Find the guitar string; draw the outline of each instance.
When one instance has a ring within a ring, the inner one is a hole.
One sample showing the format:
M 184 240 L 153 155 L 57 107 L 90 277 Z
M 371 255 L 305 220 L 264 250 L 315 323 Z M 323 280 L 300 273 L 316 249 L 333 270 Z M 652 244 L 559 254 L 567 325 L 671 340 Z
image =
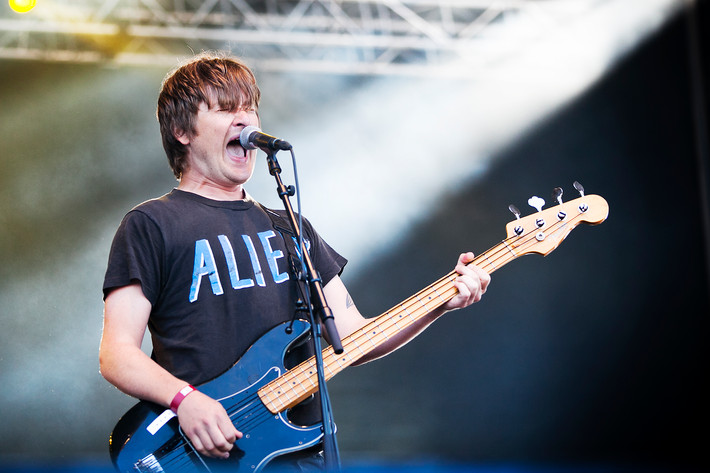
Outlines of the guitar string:
M 430 296 L 435 294 L 446 303 L 457 291 L 453 285 L 453 280 L 456 276 L 455 270 L 405 301 L 385 314 L 381 323 L 377 322 L 380 317 L 374 319 L 383 332 L 390 331 L 397 323 L 397 318 L 387 317 L 387 314 L 397 314 L 398 309 L 412 316 L 415 320 L 425 314 L 430 310 L 425 303 L 421 303 L 420 296 Z M 519 237 L 510 237 L 475 258 L 472 264 L 480 264 L 490 266 L 489 274 L 523 254 L 533 245 L 538 243 L 536 236 L 538 228 Z M 583 214 L 579 214 L 568 219 L 555 221 L 545 231 L 554 232 L 558 226 L 574 221 Z M 515 248 L 525 250 L 516 254 L 511 247 L 511 242 Z M 416 306 L 414 313 L 410 314 L 412 306 Z M 361 335 L 354 338 L 362 338 Z M 420 312 L 423 307 L 424 312 Z
M 408 320 L 404 324 L 404 329 L 431 310 L 421 300 L 420 296 L 428 296 L 428 300 L 434 294 L 444 301 L 434 307 L 439 307 L 455 295 L 457 291 L 453 285 L 456 273 L 452 271 L 418 293 L 386 312 L 381 316 L 374 318 L 372 323 L 367 325 L 350 340 L 346 337 L 346 343 L 359 349 L 363 344 L 363 338 L 367 337 L 373 345 L 372 349 L 377 346 L 369 336 L 370 332 L 376 337 L 379 333 L 372 328 L 378 327 L 387 339 L 387 335 L 402 317 L 397 318 L 391 317 L 401 312 L 408 314 Z M 489 273 L 527 252 L 517 253 L 513 252 L 510 243 L 514 243 L 515 248 L 526 250 L 529 246 L 538 244 L 536 236 L 538 232 L 538 227 L 533 230 L 522 235 L 507 238 L 497 245 L 476 257 L 471 264 L 478 264 L 490 266 Z M 290 390 L 295 392 L 296 387 L 302 387 L 303 381 L 297 386 L 293 385 L 285 386 L 290 379 L 302 377 L 306 370 L 310 369 L 314 359 L 310 359 L 291 370 L 292 374 L 288 380 L 282 380 L 283 376 L 264 386 L 260 391 L 268 398 L 268 390 L 275 391 L 280 387 L 282 391 Z M 342 360 L 348 366 L 349 354 L 344 358 L 334 356 L 331 348 L 325 350 L 324 359 L 327 358 L 325 365 L 332 377 L 345 367 L 340 366 L 336 367 Z M 582 216 L 582 213 L 568 219 L 557 220 L 544 230 L 549 233 L 555 231 L 556 227 L 572 222 Z M 304 394 L 308 396 L 309 390 L 304 388 Z M 303 394 L 294 396 L 298 400 Z M 306 379 L 310 381 L 311 375 L 307 375 Z M 396 328 L 395 333 L 402 329 Z M 357 359 L 349 361 L 354 363 Z M 411 307 L 416 307 L 413 312 Z
M 190 442 L 181 434 L 179 434 L 181 438 L 177 443 L 161 457 L 161 460 L 167 457 L 167 461 L 159 461 L 160 465 L 165 470 L 169 471 L 173 470 L 177 472 L 182 471 L 194 471 L 197 466 L 191 457 L 197 457 L 200 462 L 202 462 L 202 460 Z
M 160 465 L 166 467 L 166 471 L 180 471 L 194 471 L 195 464 L 191 461 L 190 456 L 197 456 L 201 462 L 201 458 L 198 453 L 194 451 L 188 441 L 183 438 L 165 454 L 160 457 Z M 252 416 L 245 422 L 233 422 L 238 429 L 245 435 L 260 425 L 272 418 L 273 416 L 263 404 L 254 401 L 259 401 L 258 395 L 254 393 L 245 398 L 246 404 L 255 404 L 262 407 L 257 410 L 256 414 Z M 234 418 L 243 409 L 234 409 L 234 407 L 230 407 L 227 412 L 231 412 L 230 418 Z M 181 452 L 185 448 L 190 448 L 189 452 Z M 182 461 L 182 465 L 177 462 Z M 187 466 L 187 470 L 183 469 Z M 163 460 L 167 458 L 167 461 Z
M 430 310 L 421 300 L 420 296 L 425 296 L 429 293 L 437 293 L 442 292 L 442 286 L 451 285 L 454 277 L 452 272 L 432 285 L 406 300 L 380 317 L 375 318 L 372 323 L 365 327 L 354 337 L 346 337 L 346 345 L 355 345 L 356 349 L 363 345 L 363 339 L 366 337 L 375 348 L 378 343 L 373 342 L 371 335 L 376 338 L 382 333 L 387 339 L 387 333 L 401 321 L 405 328 L 415 321 Z M 340 365 L 340 360 L 347 364 L 349 356 L 342 358 L 335 359 L 332 349 L 325 354 L 326 361 L 325 366 L 330 372 L 331 376 L 341 370 L 341 366 L 336 367 L 334 364 Z M 305 366 L 293 374 L 292 378 L 300 378 L 310 366 Z M 275 392 L 280 386 L 282 391 L 289 389 L 294 390 L 294 386 L 284 387 L 285 381 L 280 383 L 274 390 Z M 402 320 L 404 312 L 408 315 L 408 319 Z M 399 314 L 399 321 L 391 316 Z M 455 294 L 455 287 L 451 286 L 454 290 L 451 295 Z M 449 295 L 445 294 L 448 301 Z M 412 307 L 417 307 L 413 312 Z M 280 390 L 275 393 L 280 395 Z M 425 309 L 421 311 L 422 306 Z M 437 305 L 437 307 L 445 302 Z
M 509 237 L 497 245 L 475 258 L 473 263 L 489 266 L 488 273 L 492 272 L 520 256 L 529 252 L 529 248 L 539 243 L 537 239 L 538 228 L 518 237 Z M 424 304 L 418 304 L 421 295 L 430 295 L 435 294 L 446 301 L 457 292 L 452 283 L 457 274 L 453 271 L 400 305 L 404 312 L 409 313 L 412 306 L 418 306 L 412 313 L 414 320 L 426 314 L 430 309 Z M 551 224 L 544 230 L 553 234 L 559 226 L 571 223 L 580 218 L 582 213 L 568 219 L 558 220 Z M 385 316 L 382 323 L 378 324 L 383 331 L 389 331 L 397 324 L 397 319 Z M 518 249 L 517 254 L 512 248 Z M 397 310 L 390 310 L 396 314 Z M 445 300 L 442 295 L 446 296 Z
M 439 307 L 447 302 L 458 292 L 453 284 L 457 274 L 453 271 L 446 275 L 375 319 L 363 328 L 374 326 L 367 330 L 363 330 L 354 337 L 346 337 L 347 345 L 354 345 L 358 348 L 364 343 L 361 339 L 366 336 L 375 347 L 381 342 L 375 344 L 368 335 L 372 328 L 377 327 L 386 339 L 388 334 L 395 328 L 395 334 L 403 328 L 397 327 L 398 321 L 393 315 L 399 314 L 399 320 L 403 317 L 403 313 L 408 314 L 408 320 L 404 321 L 404 329 L 433 309 L 426 307 L 427 302 L 422 302 L 420 296 L 425 296 L 429 302 L 434 296 L 442 300 L 432 308 Z M 514 252 L 508 243 L 526 237 L 528 239 L 517 243 L 514 247 L 519 248 L 529 244 L 536 244 L 537 229 L 523 235 L 504 239 L 501 243 L 482 253 L 469 264 L 489 265 L 487 272 L 491 273 L 521 255 Z M 176 457 L 168 462 L 182 459 L 188 461 L 188 456 L 196 454 L 189 443 L 184 439 L 160 458 Z M 261 424 L 274 414 L 267 409 L 239 424 L 240 429 L 247 431 Z M 326 368 L 330 371 L 332 376 L 345 368 L 340 363 L 340 355 L 336 358 L 330 349 L 323 358 L 327 357 Z M 234 418 L 247 405 L 255 401 L 260 400 L 258 394 L 252 394 L 235 405 L 229 408 L 230 418 Z M 576 220 L 581 214 L 566 220 L 558 220 L 546 230 L 551 231 L 560 224 Z M 298 366 L 293 371 L 300 371 L 292 375 L 297 379 L 304 373 L 311 366 L 306 366 L 300 370 Z M 281 391 L 293 390 L 297 387 L 295 381 L 284 389 L 284 381 L 280 382 Z M 191 450 L 186 455 L 176 451 L 185 447 L 187 444 Z M 260 391 L 285 377 L 282 376 L 262 387 Z M 313 384 L 310 374 L 305 377 Z M 379 332 L 375 329 L 372 334 L 377 336 Z M 349 354 L 343 361 L 348 362 Z M 336 364 L 335 370 L 329 369 Z M 299 382 L 297 386 L 301 386 L 303 382 Z M 303 363 L 308 364 L 310 359 Z M 297 394 L 296 399 L 302 396 Z M 410 312 L 411 307 L 416 308 Z
M 179 465 L 175 467 L 175 462 L 183 461 L 184 464 L 193 465 L 189 457 L 195 455 L 200 456 L 194 450 L 190 442 L 186 440 L 182 434 L 178 434 L 182 437 L 178 441 L 163 453 L 160 457 L 156 459 L 161 466 L 167 466 L 178 471 L 182 469 Z M 234 415 L 238 414 L 244 407 L 258 399 L 256 395 L 252 394 L 238 403 L 229 407 L 228 414 L 231 410 L 230 418 Z M 190 449 L 186 452 L 182 451 L 185 449 Z
M 201 463 L 202 459 L 199 453 L 195 451 L 191 443 L 180 434 L 181 439 L 169 448 L 158 460 L 159 464 L 167 471 L 193 471 L 197 466 L 190 457 L 197 457 Z M 262 413 L 252 418 L 250 422 L 239 424 L 235 423 L 235 425 L 240 431 L 247 432 L 254 426 L 254 420 L 261 418 L 259 424 L 268 419 L 263 413 L 269 412 L 262 408 Z M 228 409 L 231 418 L 238 414 L 243 408 L 235 408 L 238 406 L 233 406 Z M 252 394 L 245 399 L 247 405 L 259 400 L 257 394 Z
M 451 283 L 454 277 L 452 272 L 418 293 L 387 312 L 381 317 L 375 318 L 369 326 L 365 326 L 361 332 L 354 338 L 346 337 L 346 343 L 350 345 L 354 344 L 358 347 L 364 345 L 360 340 L 368 338 L 373 345 L 378 346 L 372 340 L 370 334 L 377 337 L 378 333 L 384 333 L 386 338 L 391 328 L 401 322 L 403 322 L 405 328 L 415 321 L 419 317 L 424 314 L 417 314 L 423 305 L 426 314 L 429 310 L 424 302 L 423 304 L 419 296 L 429 293 L 435 293 L 442 292 L 442 287 Z M 333 373 L 333 353 L 330 349 L 324 358 L 328 358 L 326 364 L 326 368 Z M 400 320 L 391 318 L 392 314 L 396 315 L 399 313 L 405 313 L 409 316 L 407 320 L 401 321 L 402 315 L 400 314 Z M 306 370 L 300 369 L 298 373 L 294 373 L 293 377 L 299 378 Z M 489 250 L 485 255 L 491 254 Z M 412 307 L 417 307 L 413 312 Z M 283 387 L 284 382 L 282 382 L 280 387 Z M 373 330 L 376 327 L 381 330 Z M 347 359 L 343 359 L 347 364 Z
M 405 328 L 430 311 L 420 296 L 426 296 L 427 300 L 431 300 L 434 295 L 442 300 L 434 308 L 441 306 L 458 292 L 453 284 L 457 274 L 453 271 L 384 314 L 384 316 L 375 318 L 373 325 L 380 329 L 379 333 L 385 336 L 395 328 L 395 333 L 403 329 L 398 326 L 398 319 L 386 316 L 403 312 L 409 314 L 409 321 L 404 323 Z M 491 273 L 500 267 L 515 259 L 528 251 L 515 253 L 509 243 L 516 241 L 513 246 L 517 249 L 527 250 L 529 246 L 537 244 L 537 229 L 523 235 L 507 238 L 497 245 L 475 258 L 471 264 L 477 264 L 490 267 L 486 270 Z M 302 387 L 304 381 L 298 381 L 309 369 L 306 379 L 312 386 L 312 360 L 308 360 L 294 370 L 288 380 L 297 379 L 288 383 L 280 378 L 265 385 L 259 392 L 265 391 L 276 383 L 276 387 L 272 389 L 278 396 L 283 392 L 293 391 L 298 401 L 303 395 L 295 392 L 297 387 L 301 387 L 306 395 L 310 395 L 309 390 Z M 325 365 L 332 377 L 344 368 L 329 347 L 325 355 L 326 360 Z M 363 335 L 369 338 L 368 331 L 364 331 L 346 342 L 350 345 L 355 345 L 358 349 L 362 344 Z M 572 222 L 581 216 L 580 214 L 566 220 L 558 220 L 544 230 L 551 233 L 561 224 Z M 353 361 L 348 354 L 343 360 L 349 367 L 348 360 Z M 378 336 L 377 331 L 373 331 L 373 335 Z M 285 408 L 290 407 L 290 402 Z M 282 391 L 276 391 L 280 387 Z M 411 311 L 412 306 L 416 308 Z
M 273 414 L 264 407 L 256 393 L 252 393 L 235 404 L 226 408 L 227 413 L 231 419 L 235 419 L 244 409 L 250 405 L 262 406 L 255 415 L 250 416 L 247 420 L 240 422 L 233 420 L 233 424 L 245 435 L 271 418 Z M 195 452 L 189 441 L 179 434 L 182 438 L 163 453 L 160 457 L 156 459 L 161 466 L 168 468 L 172 471 L 180 471 L 186 466 L 190 469 L 195 466 L 189 456 L 196 456 L 200 458 L 199 453 Z M 183 467 L 178 463 L 182 461 Z
M 173 446 L 162 455 L 156 458 L 158 465 L 159 471 L 173 471 L 177 472 L 181 471 L 185 471 L 185 466 L 188 465 L 189 456 L 194 454 L 194 451 L 183 452 L 183 448 L 192 448 L 186 440 L 181 439 L 177 444 Z M 150 470 L 156 471 L 154 468 L 150 467 Z M 190 461 L 189 465 L 193 465 Z

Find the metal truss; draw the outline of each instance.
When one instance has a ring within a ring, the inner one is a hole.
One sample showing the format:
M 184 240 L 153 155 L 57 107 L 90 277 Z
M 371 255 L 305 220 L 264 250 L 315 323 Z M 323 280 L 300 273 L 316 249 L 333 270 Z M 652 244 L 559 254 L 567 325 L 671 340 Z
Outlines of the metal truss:
M 356 74 L 471 75 L 495 55 L 503 54 L 560 21 L 562 16 L 575 12 L 567 0 L 199 0 L 38 0 L 36 9 L 26 14 L 13 13 L 6 4 L 0 12 L 0 58 L 135 65 L 173 66 L 178 60 L 203 50 L 226 49 L 243 58 L 256 69 L 267 70 Z M 522 18 L 532 27 L 512 45 L 497 27 Z

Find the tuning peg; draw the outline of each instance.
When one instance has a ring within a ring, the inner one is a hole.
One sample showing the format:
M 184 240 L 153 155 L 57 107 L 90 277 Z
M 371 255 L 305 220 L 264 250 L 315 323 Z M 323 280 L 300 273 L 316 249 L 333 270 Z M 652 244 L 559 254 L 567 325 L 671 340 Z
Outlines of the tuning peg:
M 553 191 L 553 198 L 555 198 L 560 206 L 562 206 L 563 202 L 562 200 L 563 190 L 561 187 L 556 187 Z M 558 219 L 561 221 L 565 219 L 566 217 L 566 213 L 562 210 L 560 210 L 557 215 Z
M 514 214 L 517 220 L 518 219 L 519 220 L 521 214 L 519 210 L 515 205 L 511 204 L 510 204 L 508 208 L 510 212 Z
M 545 201 L 541 198 L 536 196 L 532 196 L 528 201 L 529 205 L 535 208 L 538 212 L 542 212 L 542 208 L 545 204 Z M 541 218 L 536 218 L 536 224 L 538 228 L 542 228 L 545 224 L 545 220 Z
M 545 200 L 541 198 L 536 196 L 532 196 L 528 201 L 528 204 L 539 212 L 541 212 L 542 208 L 545 204 Z
M 573 185 L 578 192 L 579 192 L 581 197 L 584 197 L 584 189 L 582 185 L 577 181 L 576 180 L 573 184 Z M 580 203 L 579 208 L 580 212 L 584 213 L 585 212 L 590 208 L 588 206 L 585 202 Z
M 553 191 L 553 197 L 560 205 L 564 202 L 562 202 L 563 189 L 560 187 L 555 187 Z
M 517 220 L 520 220 L 520 216 L 521 214 L 519 210 L 515 205 L 511 204 L 510 204 L 508 208 L 509 208 L 510 212 L 514 214 Z M 519 225 L 518 224 L 515 228 L 514 226 L 514 231 L 519 237 L 524 231 L 523 227 Z
M 578 192 L 579 192 L 580 196 L 584 197 L 584 189 L 582 185 L 577 181 L 574 181 L 573 186 Z

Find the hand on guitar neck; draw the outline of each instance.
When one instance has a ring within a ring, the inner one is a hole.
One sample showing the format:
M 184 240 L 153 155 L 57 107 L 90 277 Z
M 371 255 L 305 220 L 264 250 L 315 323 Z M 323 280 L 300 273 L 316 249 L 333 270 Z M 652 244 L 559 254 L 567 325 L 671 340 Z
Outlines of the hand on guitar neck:
M 460 275 L 455 279 L 454 284 L 459 293 L 441 307 L 446 311 L 463 308 L 480 301 L 483 295 L 484 295 L 491 280 L 490 274 L 475 264 L 469 264 L 474 261 L 475 257 L 471 251 L 460 255 L 460 256 L 454 271 Z

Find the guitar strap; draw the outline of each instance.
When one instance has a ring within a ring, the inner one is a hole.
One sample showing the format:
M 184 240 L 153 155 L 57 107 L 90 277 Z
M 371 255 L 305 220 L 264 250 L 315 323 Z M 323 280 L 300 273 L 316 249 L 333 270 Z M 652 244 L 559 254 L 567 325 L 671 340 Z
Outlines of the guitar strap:
M 305 318 L 307 321 L 308 306 L 306 302 L 310 300 L 307 285 L 306 276 L 303 271 L 303 267 L 300 259 L 296 236 L 292 230 L 289 221 L 283 216 L 257 202 L 259 206 L 271 220 L 273 228 L 280 234 L 285 244 L 288 253 L 289 269 L 294 279 L 296 288 L 293 299 L 295 304 L 295 310 L 292 318 L 292 322 L 299 318 Z
M 288 253 L 289 269 L 295 281 L 293 299 L 295 306 L 291 322 L 286 329 L 289 334 L 292 330 L 293 322 L 298 319 L 311 320 L 308 314 L 310 298 L 305 274 L 300 260 L 296 237 L 287 218 L 256 202 L 271 220 L 273 228 L 282 236 Z M 321 422 L 322 416 L 320 398 L 314 394 L 289 410 L 289 419 L 299 425 L 311 425 L 317 422 Z M 285 369 L 290 369 L 305 360 L 315 355 L 314 345 L 311 336 L 304 338 L 300 343 L 296 342 L 290 347 L 289 352 L 284 359 Z

